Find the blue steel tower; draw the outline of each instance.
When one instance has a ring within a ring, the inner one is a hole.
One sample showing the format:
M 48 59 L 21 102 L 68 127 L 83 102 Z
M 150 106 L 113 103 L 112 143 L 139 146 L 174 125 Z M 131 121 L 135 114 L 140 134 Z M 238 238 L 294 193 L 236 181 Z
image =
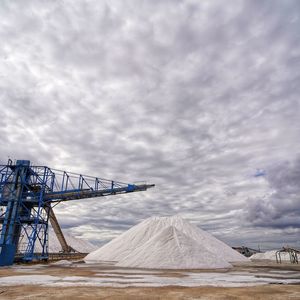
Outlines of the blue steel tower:
M 13 164 L 10 159 L 6 165 L 0 165 L 0 266 L 5 266 L 13 264 L 18 250 L 21 254 L 22 261 L 43 260 L 48 260 L 48 229 L 49 217 L 54 216 L 52 205 L 59 202 L 86 198 L 100 197 L 140 191 L 144 191 L 154 186 L 153 184 L 139 183 L 141 184 L 129 184 L 73 173 L 57 170 L 44 166 L 32 166 L 28 160 L 18 160 Z M 42 251 L 36 252 L 37 244 Z M 19 244 L 22 239 L 22 245 Z

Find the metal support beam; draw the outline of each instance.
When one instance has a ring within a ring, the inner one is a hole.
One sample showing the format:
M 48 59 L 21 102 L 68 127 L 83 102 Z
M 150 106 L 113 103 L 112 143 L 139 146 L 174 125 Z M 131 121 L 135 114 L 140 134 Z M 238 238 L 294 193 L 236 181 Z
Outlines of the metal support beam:
M 22 261 L 43 260 L 47 260 L 48 256 L 48 227 L 49 219 L 61 245 L 63 251 L 68 253 L 75 250 L 68 246 L 50 204 L 57 202 L 75 200 L 123 194 L 142 191 L 155 186 L 144 183 L 136 184 L 130 184 L 89 176 L 57 170 L 44 166 L 31 166 L 30 161 L 18 160 L 14 165 L 11 160 L 5 165 L 0 165 L 0 266 L 9 265 L 13 263 L 17 250 L 19 251 L 18 256 L 22 256 Z M 42 251 L 36 252 L 36 246 L 38 243 L 41 247 Z
M 49 206 L 49 217 L 51 225 L 55 233 L 60 244 L 62 248 L 63 253 L 66 253 L 77 252 L 77 251 L 67 244 L 67 243 L 64 236 L 60 226 L 58 222 L 52 207 Z

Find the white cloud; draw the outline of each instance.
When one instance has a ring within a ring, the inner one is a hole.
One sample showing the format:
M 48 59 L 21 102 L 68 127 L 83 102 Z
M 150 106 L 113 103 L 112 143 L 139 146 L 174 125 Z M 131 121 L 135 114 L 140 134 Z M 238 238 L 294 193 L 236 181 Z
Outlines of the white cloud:
M 300 68 L 299 7 L 298 1 L 231 1 L 227 2 L 219 1 L 76 1 L 29 2 L 2 1 L 0 8 L 0 102 L 1 106 L 0 131 L 1 140 L 0 157 L 4 163 L 7 157 L 30 159 L 38 164 L 46 164 L 51 167 L 125 181 L 146 180 L 157 184 L 155 190 L 122 197 L 112 197 L 108 200 L 99 199 L 64 204 L 64 209 L 57 207 L 58 218 L 63 216 L 65 227 L 70 227 L 77 234 L 85 235 L 86 224 L 105 231 L 105 239 L 147 217 L 154 214 L 170 214 L 179 212 L 233 243 L 256 243 L 261 237 L 260 230 L 251 218 L 253 210 L 249 208 L 249 199 L 261 199 L 275 188 L 268 178 L 253 178 L 256 169 L 261 168 L 269 172 L 270 166 L 288 160 L 293 165 L 299 157 L 300 128 L 299 119 L 300 108 L 299 89 Z M 264 227 L 273 239 L 266 241 L 267 245 L 280 245 L 284 242 L 279 234 L 270 234 L 281 225 L 264 220 Z M 299 225 L 294 219 L 289 224 L 287 216 L 282 223 L 282 230 L 291 230 L 290 238 L 296 241 Z M 279 193 L 275 193 L 269 200 L 254 200 L 262 212 L 271 200 L 272 206 Z M 280 197 L 287 197 L 292 209 L 295 201 L 285 189 L 280 189 Z M 101 235 L 94 234 L 88 238 L 102 240 Z M 290 167 L 283 166 L 289 179 Z M 240 222 L 247 214 L 247 223 Z M 232 232 L 241 232 L 239 239 Z M 275 206 L 279 215 L 281 207 Z

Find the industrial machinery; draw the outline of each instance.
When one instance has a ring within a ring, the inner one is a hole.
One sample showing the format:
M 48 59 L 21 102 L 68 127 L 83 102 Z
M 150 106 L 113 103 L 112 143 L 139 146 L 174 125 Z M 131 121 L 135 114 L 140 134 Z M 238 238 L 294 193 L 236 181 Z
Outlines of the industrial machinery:
M 249 257 L 253 255 L 254 254 L 259 253 L 262 251 L 251 248 L 243 246 L 240 247 L 232 247 L 233 249 L 237 251 L 241 254 L 247 257 Z
M 287 253 L 289 254 L 290 262 L 293 264 L 297 264 L 299 263 L 298 254 L 300 259 L 300 250 L 293 248 L 286 246 L 288 247 L 284 247 L 280 250 L 276 251 L 275 256 L 276 254 L 276 262 L 278 263 L 282 263 L 281 253 L 282 254 Z
M 152 184 L 141 183 L 137 184 L 129 184 L 73 173 L 52 169 L 46 166 L 32 166 L 28 160 L 18 160 L 14 164 L 10 159 L 6 165 L 0 165 L 0 266 L 5 266 L 13 264 L 18 250 L 20 247 L 19 243 L 22 235 L 22 242 L 21 261 L 48 260 L 48 233 L 49 219 L 61 245 L 63 251 L 68 252 L 73 250 L 66 242 L 56 218 L 53 210 L 53 206 L 63 201 L 98 197 L 143 191 L 155 186 Z M 36 248 L 42 249 L 39 252 L 35 251 Z

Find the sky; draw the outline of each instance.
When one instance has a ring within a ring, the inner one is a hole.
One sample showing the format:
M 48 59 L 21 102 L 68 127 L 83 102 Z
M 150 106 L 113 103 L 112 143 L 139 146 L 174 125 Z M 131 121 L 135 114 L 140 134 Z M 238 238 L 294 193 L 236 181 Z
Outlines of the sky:
M 285 245 L 300 247 L 300 30 L 300 2 L 296 0 L 231 0 L 227 1 L 165 0 L 97 1 L 87 0 L 21 1 L 1 0 L 0 5 L 0 162 L 5 164 L 8 159 L 29 159 L 34 164 L 131 183 L 144 180 L 157 186 L 147 191 L 125 195 L 65 202 L 54 208 L 63 230 L 76 236 L 101 245 L 146 218 L 153 216 L 179 215 L 233 246 L 246 246 L 264 249 L 280 248 Z

